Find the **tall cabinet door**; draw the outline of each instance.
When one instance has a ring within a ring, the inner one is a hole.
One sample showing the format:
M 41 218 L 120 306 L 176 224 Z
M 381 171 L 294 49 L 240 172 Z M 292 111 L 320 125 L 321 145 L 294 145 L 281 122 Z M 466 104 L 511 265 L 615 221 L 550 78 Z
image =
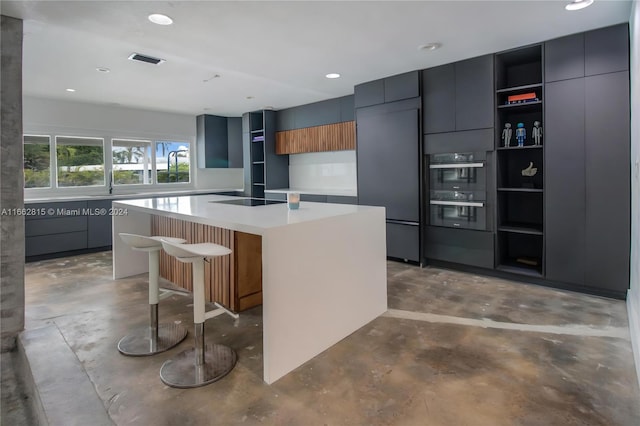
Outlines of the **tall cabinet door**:
M 627 71 L 585 77 L 586 135 L 586 185 L 587 189 L 586 206 L 586 285 L 621 292 L 625 291 L 629 284 L 630 218 L 630 178 L 629 75 Z
M 584 285 L 586 256 L 585 251 L 586 233 L 585 199 L 586 195 L 585 180 L 585 112 L 583 107 L 585 100 L 585 83 L 583 78 L 548 83 L 545 87 L 545 117 L 544 160 L 545 199 L 546 275 L 547 279 L 555 281 L 580 285 Z
M 386 207 L 386 219 L 419 222 L 419 117 L 418 109 L 409 109 L 399 111 L 376 114 L 364 114 L 358 110 L 357 130 L 358 134 L 357 160 L 358 200 L 359 204 L 381 206 Z
M 451 132 L 455 131 L 456 120 L 455 81 L 455 64 L 448 64 L 424 70 L 422 73 L 422 84 L 423 94 L 422 98 L 423 106 L 423 132 L 428 134 L 433 133 Z
M 493 55 L 485 55 L 455 63 L 455 109 L 456 131 L 489 128 L 494 126 L 494 87 L 493 82 L 494 76 Z

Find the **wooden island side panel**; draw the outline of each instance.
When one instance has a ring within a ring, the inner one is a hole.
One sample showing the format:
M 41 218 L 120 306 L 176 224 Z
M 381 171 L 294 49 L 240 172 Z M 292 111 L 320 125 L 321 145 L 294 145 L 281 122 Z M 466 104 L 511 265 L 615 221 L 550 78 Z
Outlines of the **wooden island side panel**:
M 262 269 L 261 236 L 248 234 L 217 227 L 195 223 L 167 217 L 152 215 L 151 226 L 153 235 L 161 235 L 182 238 L 188 243 L 212 242 L 229 248 L 233 251 L 229 256 L 217 257 L 205 264 L 205 299 L 210 302 L 217 302 L 234 311 L 239 312 L 262 304 Z M 192 273 L 191 264 L 181 262 L 161 250 L 160 259 L 160 276 L 187 290 L 192 292 Z

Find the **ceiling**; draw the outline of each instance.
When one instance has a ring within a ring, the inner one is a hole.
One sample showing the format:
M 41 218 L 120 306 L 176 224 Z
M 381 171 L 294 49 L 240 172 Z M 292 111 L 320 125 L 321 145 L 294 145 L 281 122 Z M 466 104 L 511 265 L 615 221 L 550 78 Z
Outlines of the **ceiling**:
M 263 1 L 1 1 L 1 14 L 24 19 L 23 93 L 28 96 L 113 105 L 197 115 L 205 113 L 236 117 L 247 111 L 269 107 L 280 109 L 350 94 L 356 84 L 412 70 L 421 69 L 542 41 L 565 35 L 629 21 L 631 1 L 597 0 L 591 7 L 570 13 L 563 8 L 569 0 L 537 1 L 516 0 L 504 1 L 287 1 L 283 2 Z M 166 59 L 160 66 L 126 59 L 133 52 Z M 164 13 L 175 20 L 172 26 L 157 26 L 146 19 L 150 13 Z M 419 46 L 431 42 L 441 43 L 443 47 L 434 51 L 418 50 Z M 324 77 L 329 72 L 339 72 L 343 77 L 331 80 Z M 109 73 L 97 72 L 97 67 L 110 68 Z

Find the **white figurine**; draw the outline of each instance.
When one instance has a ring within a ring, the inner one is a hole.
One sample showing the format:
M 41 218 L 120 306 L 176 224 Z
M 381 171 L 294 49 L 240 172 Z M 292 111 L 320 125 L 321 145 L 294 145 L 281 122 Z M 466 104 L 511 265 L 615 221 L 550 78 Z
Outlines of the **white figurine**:
M 532 177 L 536 175 L 537 171 L 537 168 L 533 167 L 535 163 L 531 162 L 530 162 L 528 167 L 522 170 L 521 172 L 522 176 Z
M 510 142 L 512 135 L 511 123 L 505 123 L 505 128 L 503 129 L 502 136 L 503 146 L 506 147 L 510 146 Z
M 538 121 L 534 121 L 534 126 L 532 130 L 532 138 L 534 141 L 534 145 L 541 145 L 542 133 L 543 135 L 542 128 L 540 125 L 541 123 Z

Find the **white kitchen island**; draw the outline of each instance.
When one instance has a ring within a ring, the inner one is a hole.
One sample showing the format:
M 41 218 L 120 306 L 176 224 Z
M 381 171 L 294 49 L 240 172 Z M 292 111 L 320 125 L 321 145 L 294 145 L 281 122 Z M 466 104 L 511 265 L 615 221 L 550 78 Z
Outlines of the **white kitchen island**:
M 269 385 L 385 312 L 387 308 L 385 208 L 353 205 L 301 202 L 299 210 L 289 210 L 286 203 L 254 206 L 224 204 L 219 201 L 240 199 L 236 197 L 212 195 L 168 197 L 117 201 L 113 203 L 113 275 L 115 279 L 147 272 L 146 253 L 133 251 L 122 242 L 117 234 L 124 232 L 150 235 L 152 215 L 163 216 L 262 236 L 263 338 L 264 381 Z

